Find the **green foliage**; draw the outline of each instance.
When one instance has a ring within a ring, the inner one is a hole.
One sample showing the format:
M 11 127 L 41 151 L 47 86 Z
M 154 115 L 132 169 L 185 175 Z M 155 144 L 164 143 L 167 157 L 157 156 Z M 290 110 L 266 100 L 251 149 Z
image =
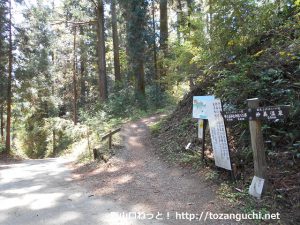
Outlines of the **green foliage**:
M 46 129 L 44 129 L 45 122 L 40 112 L 36 112 L 26 118 L 24 125 L 24 131 L 21 138 L 23 144 L 22 145 L 24 151 L 27 156 L 31 158 L 41 158 L 45 157 L 45 155 L 47 148 L 47 141 L 48 133 Z
M 74 126 L 73 122 L 72 121 L 57 117 L 52 117 L 54 118 L 49 118 L 45 119 L 45 125 L 44 129 L 48 131 L 47 148 L 46 146 L 47 152 L 47 156 L 51 155 L 54 156 L 58 155 L 65 150 L 69 148 L 70 145 L 74 143 L 74 142 L 82 139 L 85 138 L 87 130 L 88 129 L 83 126 L 79 126 L 81 125 Z
M 217 181 L 217 180 L 219 177 L 218 173 L 215 171 L 207 171 L 209 172 L 205 173 L 204 178 L 205 176 L 205 180 Z
M 243 192 L 235 191 L 234 190 L 234 186 L 231 184 L 227 182 L 223 182 L 220 187 L 218 191 L 218 194 L 222 197 L 230 201 L 231 202 L 237 202 L 241 200 L 242 199 L 248 198 L 250 199 L 249 195 L 248 195 L 247 191 L 241 191 Z
M 262 49 L 251 56 L 246 56 L 240 57 L 240 60 L 236 60 L 227 64 L 223 70 L 215 72 L 221 74 L 219 79 L 214 88 L 216 95 L 221 97 L 223 101 L 232 106 L 239 108 L 245 108 L 245 100 L 249 98 L 257 97 L 261 99 L 262 103 L 266 105 L 291 105 L 289 119 L 284 124 L 281 122 L 274 123 L 269 128 L 264 130 L 264 132 L 268 140 L 273 135 L 279 136 L 276 145 L 284 143 L 290 147 L 294 142 L 300 138 L 300 134 L 299 130 L 300 124 L 295 118 L 299 117 L 299 89 L 295 82 L 300 79 L 298 71 L 299 69 L 298 59 L 299 55 L 299 48 L 297 43 L 299 42 L 299 35 L 288 41 L 282 39 L 280 30 L 272 36 L 272 46 Z M 293 28 L 283 25 L 280 29 L 285 29 L 285 33 L 292 32 Z M 290 24 L 292 21 L 287 20 L 286 24 Z
M 75 126 L 71 121 L 56 117 L 52 118 L 44 118 L 40 116 L 40 112 L 36 112 L 30 116 L 25 119 L 25 125 L 21 131 L 19 131 L 19 138 L 21 141 L 22 148 L 27 156 L 31 158 L 43 158 L 49 156 L 55 156 L 61 153 L 65 150 L 72 144 L 76 141 L 80 140 L 86 137 L 87 128 L 83 126 Z
M 5 151 L 5 142 L 4 144 L 1 140 L 0 142 L 0 154 Z
M 136 94 L 134 88 L 130 87 L 124 88 L 113 93 L 111 93 L 107 102 L 99 104 L 95 104 L 90 108 L 89 112 L 82 112 L 80 113 L 82 121 L 99 134 L 103 133 L 108 130 L 116 126 L 125 122 L 129 119 L 135 119 L 144 116 L 148 113 L 154 112 L 161 107 L 164 107 L 170 104 L 171 100 L 166 93 L 161 92 L 157 91 L 157 87 L 151 86 L 146 89 L 147 96 L 145 100 L 145 107 L 140 108 L 140 102 L 136 98 Z
M 202 18 L 202 14 L 197 14 L 193 15 L 189 21 L 190 27 L 191 27 L 188 33 L 188 36 L 186 36 L 186 40 L 182 43 L 178 40 L 174 42 L 170 43 L 170 47 L 169 54 L 168 58 L 162 59 L 164 67 L 168 68 L 168 76 L 162 78 L 162 82 L 168 84 L 169 87 L 178 83 L 176 82 L 182 82 L 186 81 L 190 77 L 195 77 L 201 75 L 202 70 L 203 66 L 206 62 L 208 54 L 207 49 L 207 38 L 205 37 L 204 24 Z
M 150 127 L 150 130 L 151 134 L 155 136 L 158 135 L 161 129 L 161 122 L 156 122 L 158 123 L 155 123 L 151 125 L 150 125 L 149 129 Z

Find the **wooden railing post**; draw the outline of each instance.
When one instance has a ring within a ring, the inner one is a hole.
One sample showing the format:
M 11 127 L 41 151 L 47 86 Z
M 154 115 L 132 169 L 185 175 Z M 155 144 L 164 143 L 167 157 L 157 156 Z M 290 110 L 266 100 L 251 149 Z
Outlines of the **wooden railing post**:
M 263 138 L 261 127 L 261 121 L 257 120 L 250 120 L 249 123 L 251 138 L 251 143 L 253 152 L 254 166 L 254 175 L 261 178 L 266 179 L 266 170 L 267 168 L 266 159 L 264 147 Z M 258 108 L 259 106 L 259 99 L 257 98 L 252 98 L 254 99 L 249 99 L 247 100 L 249 109 L 254 108 Z
M 112 147 L 112 135 L 116 133 L 121 131 L 121 128 L 118 128 L 112 131 L 110 130 L 108 134 L 104 135 L 101 139 L 101 141 L 102 141 L 108 138 L 108 146 L 110 150 Z
M 112 147 L 112 135 L 113 134 L 109 135 L 108 143 L 109 147 L 110 150 Z M 111 130 L 108 132 L 111 133 Z

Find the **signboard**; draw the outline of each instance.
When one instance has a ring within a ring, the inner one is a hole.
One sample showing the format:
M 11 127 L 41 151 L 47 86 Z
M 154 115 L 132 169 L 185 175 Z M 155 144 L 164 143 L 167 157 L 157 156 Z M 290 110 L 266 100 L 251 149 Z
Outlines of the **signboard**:
M 204 119 L 208 119 L 209 122 L 210 132 L 214 154 L 215 164 L 217 166 L 231 171 L 231 165 L 227 140 L 226 129 L 225 130 L 224 120 L 221 114 L 222 108 L 221 101 L 213 96 L 193 96 L 193 118 L 198 118 L 198 137 L 202 139 L 203 133 Z
M 264 184 L 264 179 L 260 178 L 256 176 L 254 176 L 251 184 L 249 188 L 249 194 L 255 197 L 260 199 L 261 197 L 262 192 Z
M 252 109 L 252 118 L 249 119 L 252 120 L 258 119 L 263 120 L 265 119 L 268 120 L 273 120 L 282 119 L 289 114 L 289 106 L 270 106 L 268 107 L 261 107 L 256 109 Z
M 193 118 L 202 119 L 208 119 L 207 105 L 208 103 L 213 101 L 216 98 L 213 96 L 194 96 L 193 99 Z
M 242 121 L 249 120 L 249 114 L 248 110 L 235 110 L 237 111 L 223 112 L 221 113 L 226 121 Z
M 250 109 L 232 111 L 228 112 L 222 112 L 222 114 L 225 120 L 229 122 L 234 121 L 256 120 L 275 120 L 282 119 L 289 114 L 289 106 L 270 106 L 268 107 L 262 107 L 254 109 Z
M 230 160 L 229 149 L 227 140 L 226 129 L 224 124 L 224 120 L 221 114 L 222 106 L 220 99 L 216 99 L 213 101 L 208 103 L 207 106 L 208 118 L 212 145 L 214 153 L 215 165 L 222 168 L 229 170 L 231 170 L 231 164 Z

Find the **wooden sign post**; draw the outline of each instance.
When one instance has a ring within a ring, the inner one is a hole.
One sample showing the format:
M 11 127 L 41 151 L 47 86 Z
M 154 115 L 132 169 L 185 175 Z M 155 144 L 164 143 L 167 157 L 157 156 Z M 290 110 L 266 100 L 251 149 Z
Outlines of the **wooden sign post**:
M 251 143 L 253 152 L 254 168 L 254 175 L 261 178 L 265 179 L 266 177 L 266 171 L 267 167 L 266 160 L 264 145 L 262 132 L 261 127 L 261 121 L 259 120 L 249 120 L 249 125 L 251 137 Z M 248 104 L 249 109 L 255 109 L 259 107 L 259 99 L 257 98 L 252 98 L 254 99 L 249 99 L 247 100 Z
M 205 162 L 206 165 L 206 161 L 204 156 L 205 152 L 205 134 L 208 121 L 207 120 L 203 120 L 203 125 L 202 140 L 202 162 Z
M 250 194 L 260 199 L 264 186 L 266 186 L 266 173 L 267 167 L 265 151 L 263 138 L 261 126 L 261 120 L 276 121 L 282 119 L 288 115 L 289 106 L 277 106 L 259 107 L 259 98 L 247 99 L 248 105 L 248 109 L 239 110 L 228 112 L 222 112 L 225 121 L 229 122 L 238 121 L 244 121 L 249 120 L 249 124 L 251 139 L 251 144 L 253 152 L 254 170 L 254 177 L 250 186 L 249 191 Z

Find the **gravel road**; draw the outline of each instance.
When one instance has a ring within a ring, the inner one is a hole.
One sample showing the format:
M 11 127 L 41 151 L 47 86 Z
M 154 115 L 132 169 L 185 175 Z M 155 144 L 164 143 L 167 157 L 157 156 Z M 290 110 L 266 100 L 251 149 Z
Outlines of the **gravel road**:
M 148 125 L 157 120 L 157 117 L 152 117 L 125 125 L 122 131 L 124 138 L 125 148 L 118 151 L 116 155 L 107 163 L 92 169 L 83 170 L 70 167 L 71 159 L 64 158 L 37 160 L 27 160 L 13 164 L 0 164 L 0 225 L 7 225 L 127 225 L 146 225 L 151 224 L 158 225 L 211 224 L 238 224 L 234 221 L 224 220 L 208 220 L 204 222 L 204 217 L 210 212 L 228 212 L 233 211 L 218 200 L 211 187 L 196 175 L 192 175 L 180 169 L 169 167 L 155 155 L 149 139 Z M 188 221 L 194 214 L 199 220 Z M 201 212 L 202 216 L 200 221 Z

